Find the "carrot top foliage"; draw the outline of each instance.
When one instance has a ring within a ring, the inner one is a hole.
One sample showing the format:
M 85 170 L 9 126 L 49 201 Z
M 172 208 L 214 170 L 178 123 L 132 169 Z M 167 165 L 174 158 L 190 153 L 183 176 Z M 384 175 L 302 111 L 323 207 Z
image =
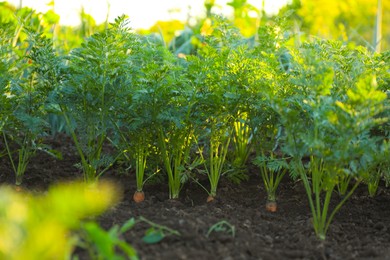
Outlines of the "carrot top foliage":
M 170 199 L 179 198 L 184 181 L 194 181 L 201 184 L 200 178 L 206 178 L 210 182 L 203 187 L 212 198 L 216 197 L 219 179 L 226 176 L 237 182 L 247 178 L 246 168 L 255 152 L 266 183 L 274 183 L 270 189 L 273 200 L 280 178 L 266 175 L 275 169 L 275 176 L 283 176 L 287 169 L 293 178 L 300 178 L 305 187 L 313 216 L 314 229 L 319 238 L 324 239 L 334 215 L 361 182 L 368 183 L 370 194 L 374 194 L 379 179 L 388 177 L 389 101 L 389 53 L 373 54 L 361 47 L 352 47 L 341 42 L 318 40 L 297 42 L 284 20 L 272 27 L 268 26 L 259 27 L 257 39 L 247 40 L 226 19 L 213 16 L 208 33 L 197 38 L 200 42 L 194 54 L 173 53 L 161 42 L 150 37 L 135 34 L 125 16 L 119 18 L 105 30 L 87 37 L 82 45 L 65 55 L 58 54 L 51 40 L 26 28 L 21 30 L 28 36 L 25 41 L 15 41 L 6 24 L 1 25 L 0 63 L 1 119 L 0 128 L 7 151 L 13 164 L 17 176 L 22 176 L 37 148 L 54 153 L 41 145 L 44 138 L 50 131 L 50 116 L 54 115 L 63 121 L 80 157 L 78 166 L 86 182 L 93 182 L 108 171 L 115 162 L 124 163 L 128 169 L 135 168 L 138 192 L 142 191 L 145 181 L 144 174 L 161 172 L 167 175 Z M 344 197 L 334 209 L 329 209 L 329 203 L 334 190 Z

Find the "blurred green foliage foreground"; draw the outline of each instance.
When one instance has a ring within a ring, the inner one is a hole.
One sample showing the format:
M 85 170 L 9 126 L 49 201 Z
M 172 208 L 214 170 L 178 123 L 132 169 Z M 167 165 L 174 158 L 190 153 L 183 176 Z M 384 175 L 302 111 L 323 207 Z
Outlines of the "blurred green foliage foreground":
M 90 238 L 98 237 L 103 238 L 106 234 L 94 224 L 93 217 L 101 213 L 120 199 L 120 194 L 117 187 L 107 182 L 89 184 L 75 183 L 57 185 L 53 187 L 44 195 L 35 196 L 22 192 L 16 191 L 10 187 L 0 187 L 0 259 L 14 260 L 25 259 L 36 260 L 51 259 L 71 259 L 71 255 L 76 245 L 80 245 L 80 237 L 75 231 L 83 229 L 90 233 Z M 135 252 L 130 246 L 126 245 L 130 255 L 135 256 Z M 88 222 L 81 221 L 88 217 Z M 107 242 L 106 247 L 111 246 Z

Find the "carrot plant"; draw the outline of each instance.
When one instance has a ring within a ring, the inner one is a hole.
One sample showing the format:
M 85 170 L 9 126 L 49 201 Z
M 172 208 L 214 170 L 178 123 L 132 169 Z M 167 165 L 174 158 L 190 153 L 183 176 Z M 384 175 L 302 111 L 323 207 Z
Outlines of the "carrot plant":
M 252 51 L 247 43 L 238 41 L 238 46 L 229 46 L 231 49 L 226 61 L 227 67 L 225 72 L 226 84 L 227 85 L 225 94 L 228 108 L 232 117 L 232 127 L 231 150 L 228 156 L 228 160 L 232 168 L 232 172 L 228 174 L 228 177 L 233 180 L 239 181 L 243 179 L 247 179 L 246 164 L 253 147 L 253 132 L 254 130 L 251 125 L 250 108 L 251 96 L 254 94 L 251 88 L 256 79 L 255 70 L 255 63 L 249 53 Z
M 7 121 L 12 111 L 10 107 L 10 95 L 9 89 L 12 78 L 12 72 L 14 65 L 14 58 L 13 52 L 11 46 L 13 32 L 12 27 L 6 24 L 1 24 L 0 31 L 0 101 L 2 105 L 0 107 L 0 135 L 3 135 L 3 128 Z M 0 148 L 0 154 L 2 155 L 6 154 L 4 146 Z
M 37 150 L 41 150 L 46 151 L 52 154 L 49 148 L 43 144 L 43 138 L 46 134 L 47 126 L 47 116 L 50 103 L 50 94 L 54 89 L 55 83 L 62 73 L 54 68 L 58 63 L 60 58 L 56 56 L 52 47 L 52 42 L 38 33 L 33 32 L 26 29 L 27 38 L 26 49 L 22 48 L 16 51 L 22 54 L 15 60 L 17 71 L 7 87 L 7 98 L 9 102 L 9 109 L 13 112 L 9 116 L 3 132 L 3 138 L 10 161 L 16 177 L 16 185 L 20 185 L 29 163 L 31 159 L 35 154 Z M 17 160 L 15 160 L 15 152 Z
M 208 178 L 210 183 L 209 200 L 213 200 L 217 193 L 217 188 L 221 175 L 227 174 L 233 170 L 226 170 L 226 161 L 233 133 L 233 127 L 235 119 L 235 115 L 239 114 L 241 101 L 241 88 L 245 88 L 244 84 L 239 84 L 237 80 L 240 69 L 240 64 L 236 58 L 234 49 L 236 48 L 240 51 L 245 51 L 245 43 L 239 32 L 223 19 L 215 16 L 214 21 L 213 33 L 206 38 L 205 45 L 199 52 L 199 56 L 188 58 L 188 65 L 189 77 L 192 81 L 196 92 L 196 115 L 198 119 L 200 132 L 198 143 L 199 149 L 199 153 L 205 165 Z
M 117 128 L 121 138 L 118 144 L 128 151 L 136 161 L 137 193 L 142 192 L 144 181 L 144 173 L 147 166 L 147 157 L 152 153 L 158 153 L 168 177 L 169 193 L 169 198 L 178 198 L 183 183 L 186 179 L 185 175 L 185 166 L 189 159 L 189 154 L 193 138 L 193 131 L 190 118 L 193 102 L 191 97 L 192 93 L 188 88 L 188 84 L 183 76 L 183 67 L 179 66 L 177 58 L 162 44 L 145 36 L 141 41 L 139 51 L 133 58 L 133 62 L 137 64 L 137 68 L 130 70 L 131 82 L 125 89 L 125 98 L 123 104 L 118 112 Z
M 219 129 L 216 127 L 211 127 L 211 132 L 209 146 L 209 152 L 208 150 L 209 158 L 208 163 L 209 165 L 206 171 L 209 179 L 210 185 L 210 190 L 209 194 L 208 201 L 213 201 L 217 194 L 217 189 L 221 175 L 223 175 L 224 165 L 229 147 L 232 132 L 227 128 L 223 128 Z
M 161 129 L 158 139 L 159 147 L 164 165 L 168 176 L 169 192 L 169 196 L 171 199 L 175 199 L 179 198 L 179 194 L 183 184 L 187 179 L 186 175 L 185 166 L 189 163 L 190 157 L 190 151 L 194 136 L 192 130 L 187 128 L 177 129 L 171 132 L 165 132 Z
M 131 164 L 129 168 L 131 168 L 131 165 L 135 165 L 136 183 L 136 190 L 133 196 L 133 200 L 136 202 L 141 202 L 145 200 L 145 195 L 143 191 L 143 187 L 146 181 L 144 178 L 147 166 L 147 162 L 150 155 L 154 149 L 154 143 L 153 139 L 155 134 L 152 130 L 152 120 L 149 113 L 149 99 L 145 97 L 144 93 L 136 89 L 132 88 L 128 91 L 132 92 L 127 99 L 129 101 L 124 103 L 125 105 L 120 108 L 112 123 L 116 129 L 114 137 L 118 137 L 110 140 L 119 151 L 123 151 L 123 155 L 127 162 Z M 128 95 L 127 90 L 123 95 Z
M 336 213 L 352 194 L 362 180 L 363 174 L 374 164 L 373 155 L 378 152 L 377 138 L 370 136 L 370 130 L 382 122 L 383 118 L 374 118 L 385 109 L 383 102 L 386 97 L 384 93 L 378 90 L 373 80 L 375 76 L 370 70 L 368 65 L 361 63 L 361 67 L 349 70 L 338 66 L 341 62 L 330 59 L 324 59 L 320 56 L 329 49 L 330 45 L 324 42 L 317 42 L 303 46 L 300 54 L 294 53 L 293 67 L 295 72 L 290 81 L 295 88 L 293 94 L 279 103 L 276 107 L 285 129 L 285 140 L 283 146 L 284 151 L 293 157 L 291 164 L 292 172 L 298 175 L 302 181 L 307 194 L 312 215 L 315 233 L 321 240 L 325 239 L 331 222 Z M 335 189 L 346 176 L 351 176 L 351 186 L 334 208 L 330 210 L 331 197 Z M 348 88 L 338 85 L 341 80 L 347 80 L 351 83 Z M 343 48 L 340 52 L 354 52 Z M 303 158 L 308 158 L 308 163 L 304 162 Z M 356 73 L 356 69 L 361 73 Z
M 288 164 L 285 158 L 278 158 L 272 153 L 268 156 L 264 155 L 256 157 L 254 163 L 260 167 L 260 171 L 261 175 L 267 194 L 266 210 L 272 212 L 277 211 L 276 192 L 279 185 L 284 176 L 288 170 Z
M 237 35 L 226 44 L 229 52 L 226 58 L 223 78 L 225 81 L 225 92 L 226 104 L 233 121 L 232 129 L 231 150 L 229 153 L 228 160 L 233 169 L 232 173 L 227 176 L 234 180 L 246 179 L 245 165 L 252 150 L 253 144 L 254 131 L 257 127 L 253 128 L 252 119 L 250 110 L 253 105 L 252 103 L 257 93 L 258 89 L 253 88 L 260 78 L 258 68 L 259 64 L 253 54 L 255 52 L 245 38 Z M 233 29 L 231 34 L 235 34 Z
M 280 150 L 279 143 L 281 138 L 281 128 L 279 125 L 279 118 L 270 108 L 270 104 L 266 102 L 260 100 L 251 108 L 251 116 L 254 117 L 252 127 L 255 127 L 256 131 L 254 131 L 254 144 L 256 152 L 256 156 L 252 162 L 260 168 L 260 173 L 265 189 L 267 193 L 266 210 L 274 213 L 277 209 L 276 193 L 279 185 L 284 176 L 287 172 L 289 168 L 288 163 L 289 158 Z
M 157 136 L 159 152 L 166 172 L 168 177 L 169 191 L 169 197 L 172 199 L 177 199 L 183 184 L 188 178 L 186 168 L 190 163 L 191 159 L 190 152 L 195 138 L 193 116 L 192 118 L 194 102 L 195 102 L 193 91 L 190 89 L 186 79 L 179 75 L 184 75 L 182 67 L 174 64 L 175 60 L 173 55 L 166 53 L 164 56 L 165 61 L 161 69 L 166 71 L 163 75 L 162 79 L 155 83 L 158 87 L 158 91 L 156 94 L 160 97 L 159 104 L 160 109 L 157 118 Z
M 152 153 L 156 154 L 160 132 L 159 133 L 158 114 L 165 110 L 163 106 L 167 100 L 162 91 L 169 93 L 170 84 L 166 81 L 169 77 L 171 63 L 166 61 L 166 57 L 170 55 L 163 46 L 151 41 L 146 37 L 141 39 L 140 46 L 137 53 L 133 54 L 132 62 L 138 65 L 128 69 L 131 80 L 124 89 L 121 107 L 116 112 L 116 120 L 115 125 L 117 129 L 116 133 L 120 136 L 116 143 L 117 146 L 128 151 L 125 155 L 129 154 L 135 163 L 137 190 L 134 195 L 134 200 L 141 202 L 144 198 L 143 187 L 147 179 L 144 178 L 148 159 Z
M 147 158 L 149 154 L 150 147 L 146 140 L 139 140 L 141 141 L 137 142 L 137 146 L 134 151 L 134 156 L 136 163 L 135 162 L 136 168 L 136 176 L 137 190 L 133 198 L 135 202 L 140 202 L 144 200 L 143 186 L 144 184 L 144 178 L 146 167 Z M 144 139 L 143 137 L 140 138 Z
M 277 211 L 276 195 L 277 189 L 288 168 L 288 165 L 279 144 L 282 140 L 283 128 L 280 123 L 280 117 L 273 109 L 273 99 L 279 99 L 283 100 L 288 92 L 288 86 L 286 83 L 286 73 L 290 66 L 290 56 L 288 50 L 285 46 L 288 39 L 280 28 L 281 25 L 277 24 L 276 26 L 261 26 L 258 32 L 259 38 L 255 45 L 244 54 L 250 62 L 246 69 L 245 73 L 239 78 L 246 77 L 246 92 L 244 96 L 248 104 L 245 109 L 247 118 L 246 123 L 251 131 L 251 145 L 256 153 L 256 157 L 252 162 L 260 168 L 260 172 L 267 194 L 266 209 L 270 211 Z
M 376 194 L 379 184 L 380 181 L 382 177 L 381 174 L 380 170 L 375 171 L 377 172 L 372 172 L 369 177 L 366 181 L 367 181 L 368 192 L 370 197 L 374 197 Z
M 370 197 L 374 197 L 377 193 L 378 188 L 381 180 L 387 180 L 386 186 L 388 185 L 388 181 L 386 177 L 388 178 L 388 172 L 390 168 L 390 164 L 388 159 L 390 154 L 389 146 L 389 142 L 385 139 L 378 147 L 375 147 L 376 151 L 373 155 L 372 159 L 373 163 L 369 164 L 362 174 L 363 181 L 367 186 L 368 193 Z
M 130 130 L 123 126 L 120 129 L 116 122 L 117 132 L 120 136 L 119 141 L 114 143 L 117 149 L 123 149 L 123 155 L 127 161 L 135 164 L 136 184 L 136 190 L 133 196 L 133 200 L 138 203 L 144 201 L 145 195 L 143 191 L 143 187 L 147 179 L 144 178 L 146 170 L 148 157 L 149 157 L 153 149 L 152 143 L 153 145 L 152 137 L 151 133 L 146 130 L 148 129 L 134 129 Z M 131 127 L 131 124 L 128 125 Z
M 64 118 L 81 160 L 79 165 L 83 172 L 85 181 L 89 182 L 94 181 L 107 171 L 118 156 L 111 156 L 104 153 L 103 148 L 108 134 L 114 130 L 111 119 L 116 109 L 121 106 L 119 95 L 127 81 L 127 70 L 131 65 L 130 59 L 138 44 L 137 37 L 129 30 L 127 20 L 123 16 L 116 19 L 109 29 L 101 33 L 97 33 L 87 38 L 80 48 L 72 50 L 69 56 L 69 72 L 73 76 L 60 87 L 58 99 L 61 112 Z

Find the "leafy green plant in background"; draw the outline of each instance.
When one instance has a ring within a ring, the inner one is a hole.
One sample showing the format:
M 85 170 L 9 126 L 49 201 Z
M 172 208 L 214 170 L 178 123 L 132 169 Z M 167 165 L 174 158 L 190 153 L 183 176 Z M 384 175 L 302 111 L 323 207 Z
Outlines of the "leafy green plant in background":
M 377 176 L 385 181 L 386 186 L 390 185 L 390 171 L 389 150 L 390 124 L 390 67 L 390 51 L 374 54 L 374 61 L 371 67 L 375 71 L 376 75 L 376 81 L 378 85 L 378 89 L 386 93 L 387 97 L 385 101 L 386 110 L 379 114 L 378 117 L 388 118 L 387 120 L 376 127 L 371 132 L 372 135 L 381 138 L 385 137 L 385 141 L 383 141 L 380 149 L 381 153 L 377 153 L 378 159 L 377 157 L 378 164 L 373 169 Z M 376 177 L 364 181 L 370 186 L 370 182 L 374 182 L 373 187 L 369 188 L 370 194 L 373 195 L 376 191 Z
M 389 184 L 389 172 L 390 168 L 389 157 L 390 153 L 389 146 L 389 142 L 387 138 L 381 142 L 381 144 L 375 147 L 376 151 L 373 155 L 372 160 L 371 158 L 372 164 L 366 165 L 365 170 L 362 174 L 363 182 L 367 185 L 368 193 L 370 197 L 374 197 L 377 193 L 380 182 L 384 180 L 387 187 Z
M 147 162 L 151 155 L 157 153 L 159 136 L 158 118 L 159 114 L 163 112 L 165 103 L 168 102 L 166 93 L 171 91 L 169 82 L 169 71 L 173 64 L 166 58 L 171 56 L 160 42 L 156 42 L 147 37 L 142 37 L 140 43 L 140 47 L 138 53 L 133 54 L 133 61 L 134 66 L 128 72 L 131 76 L 130 82 L 124 89 L 122 101 L 121 105 L 115 113 L 115 118 L 116 134 L 121 137 L 114 142 L 116 146 L 127 151 L 131 158 L 135 161 L 135 165 L 137 186 L 137 190 L 134 195 L 134 200 L 140 202 L 144 200 L 143 186 L 148 178 L 144 179 L 146 169 L 148 166 Z
M 177 58 L 160 42 L 152 41 L 146 37 L 142 39 L 142 47 L 134 60 L 138 67 L 132 76 L 132 85 L 127 88 L 127 101 L 121 109 L 124 115 L 118 122 L 118 128 L 122 133 L 122 140 L 127 139 L 129 153 L 136 157 L 137 191 L 141 191 L 144 182 L 143 178 L 146 165 L 146 157 L 152 152 L 157 153 L 168 177 L 169 191 L 169 198 L 177 199 L 183 183 L 186 179 L 184 175 L 186 165 L 189 159 L 189 152 L 192 144 L 193 132 L 189 117 L 193 103 L 191 99 L 191 92 L 185 79 L 181 74 L 183 68 L 179 66 Z
M 138 53 L 134 56 L 133 61 L 137 66 L 131 72 L 131 83 L 125 89 L 123 106 L 116 112 L 118 118 L 115 124 L 121 137 L 115 142 L 117 146 L 127 150 L 136 161 L 137 194 L 141 195 L 144 182 L 144 176 L 147 156 L 157 153 L 168 177 L 169 191 L 169 198 L 178 198 L 183 182 L 187 179 L 185 175 L 185 166 L 188 162 L 193 136 L 193 127 L 190 119 L 193 103 L 192 92 L 186 80 L 182 75 L 184 71 L 176 57 L 160 42 L 144 36 L 141 40 L 141 47 Z
M 230 113 L 233 118 L 231 146 L 231 150 L 228 155 L 228 160 L 233 170 L 226 175 L 233 181 L 239 181 L 243 179 L 247 179 L 246 164 L 250 154 L 253 150 L 255 137 L 254 133 L 260 127 L 254 124 L 256 120 L 252 113 L 254 100 L 259 101 L 255 96 L 258 96 L 259 88 L 255 87 L 260 78 L 260 72 L 257 66 L 261 65 L 255 59 L 254 51 L 250 44 L 244 40 L 239 38 L 234 41 L 226 63 L 226 75 L 225 77 L 227 86 L 225 94 Z
M 130 65 L 131 54 L 137 49 L 137 37 L 129 30 L 125 16 L 116 19 L 115 23 L 103 33 L 97 33 L 88 38 L 81 48 L 75 49 L 69 55 L 70 66 L 69 71 L 73 76 L 60 88 L 58 100 L 61 112 L 65 119 L 70 133 L 76 147 L 81 160 L 80 167 L 83 172 L 85 181 L 89 182 L 94 181 L 107 171 L 117 157 L 113 157 L 104 154 L 103 146 L 109 133 L 113 128 L 111 118 L 116 108 L 121 106 L 120 97 L 121 90 L 127 82 L 127 70 Z
M 377 138 L 370 136 L 370 130 L 383 121 L 383 118 L 374 118 L 385 109 L 383 102 L 386 97 L 382 91 L 377 90 L 374 76 L 368 68 L 363 65 L 359 69 L 366 73 L 355 74 L 355 70 L 347 71 L 337 67 L 338 62 L 330 60 L 323 60 L 318 57 L 328 45 L 324 42 L 317 42 L 305 45 L 300 54 L 294 54 L 293 68 L 297 72 L 290 78 L 296 89 L 294 95 L 283 101 L 279 101 L 281 105 L 276 106 L 286 131 L 285 139 L 283 148 L 285 152 L 293 157 L 291 166 L 294 173 L 301 178 L 307 193 L 313 218 L 313 224 L 316 235 L 323 241 L 326 237 L 326 233 L 335 214 L 352 194 L 361 181 L 364 174 L 371 174 L 369 170 L 371 165 L 375 164 L 373 155 L 378 152 Z M 332 193 L 345 175 L 354 177 L 353 185 L 345 195 L 332 210 L 329 209 Z M 349 73 L 353 83 L 346 89 L 338 86 L 339 73 Z M 303 159 L 306 158 L 310 161 L 306 164 Z
M 235 76 L 227 66 L 232 58 L 233 49 L 244 44 L 242 37 L 237 30 L 230 25 L 227 21 L 219 17 L 214 17 L 213 34 L 206 37 L 205 46 L 199 52 L 199 56 L 188 58 L 188 69 L 189 77 L 192 81 L 196 90 L 196 109 L 194 112 L 198 118 L 200 133 L 198 143 L 199 149 L 199 153 L 205 165 L 206 171 L 210 184 L 210 188 L 208 201 L 211 201 L 216 196 L 218 183 L 221 175 L 228 173 L 224 168 L 229 147 L 233 132 L 234 115 L 237 115 L 240 107 L 240 102 L 239 86 L 235 82 Z M 232 62 L 232 66 L 239 64 Z
M 0 101 L 2 105 L 0 107 L 0 134 L 3 135 L 3 128 L 6 122 L 10 116 L 12 112 L 10 105 L 9 90 L 9 86 L 12 79 L 12 72 L 11 72 L 15 62 L 15 56 L 12 50 L 11 43 L 13 38 L 14 28 L 8 24 L 1 24 L 0 31 Z M 6 154 L 5 148 L 1 147 L 0 152 L 0 156 Z
M 194 123 L 191 121 L 192 111 L 194 104 L 193 92 L 189 87 L 187 80 L 182 76 L 183 72 L 182 67 L 178 66 L 178 60 L 166 48 L 160 47 L 161 64 L 157 64 L 156 70 L 150 78 L 151 82 L 154 86 L 152 88 L 157 92 L 153 93 L 159 97 L 158 106 L 159 109 L 156 114 L 157 142 L 160 156 L 168 177 L 169 195 L 169 199 L 177 199 L 183 184 L 187 179 L 185 168 L 190 162 L 190 150 L 192 146 L 194 138 Z
M 286 74 L 290 69 L 290 57 L 288 49 L 285 46 L 289 38 L 285 38 L 280 32 L 277 32 L 279 26 L 273 27 L 264 26 L 259 28 L 259 41 L 251 53 L 255 76 L 251 88 L 250 104 L 248 114 L 250 126 L 253 130 L 253 147 L 256 152 L 256 156 L 252 162 L 260 168 L 260 173 L 267 193 L 266 210 L 272 212 L 277 211 L 276 193 L 281 181 L 288 170 L 288 156 L 281 149 L 281 144 L 284 133 L 284 128 L 280 121 L 280 116 L 273 109 L 273 100 L 278 99 L 284 100 L 289 91 L 289 84 L 286 84 Z
M 18 42 L 23 42 L 27 36 L 23 33 L 22 29 L 26 26 L 38 33 L 42 33 L 46 37 L 53 41 L 53 46 L 59 54 L 67 54 L 71 50 L 80 46 L 84 39 L 96 32 L 100 32 L 107 27 L 106 23 L 97 25 L 93 17 L 84 11 L 80 12 L 80 18 L 82 25 L 77 27 L 71 26 L 66 26 L 59 23 L 61 17 L 54 11 L 56 8 L 56 1 L 52 1 L 47 6 L 51 8 L 44 13 L 35 11 L 27 7 L 18 8 L 7 2 L 0 2 L 0 22 L 8 24 L 17 28 L 13 44 L 15 47 Z
M 16 52 L 15 53 L 16 48 L 13 48 L 15 44 L 15 37 L 17 37 L 12 30 L 16 30 L 11 23 L 1 23 L 1 66 L 1 79 L 0 84 L 1 98 L 0 96 L 2 107 L 1 105 L 0 118 L 0 132 L 6 145 L 2 149 L 1 154 L 3 155 L 7 154 L 11 158 L 11 162 L 13 162 L 12 152 L 8 146 L 6 135 L 4 131 L 4 127 L 6 127 L 6 122 L 9 126 L 9 121 L 13 116 L 13 111 L 15 107 L 14 101 L 14 96 L 11 92 L 11 82 L 18 72 L 16 69 L 19 58 Z M 13 164 L 13 168 L 16 176 L 24 174 L 24 171 L 18 174 L 18 170 Z M 19 184 L 21 183 L 21 178 L 15 182 Z
M 135 94 L 130 102 L 120 110 L 121 116 L 117 117 L 117 122 L 113 122 L 116 129 L 115 135 L 120 137 L 119 138 L 110 140 L 118 150 L 123 151 L 123 155 L 126 160 L 126 164 L 130 163 L 135 163 L 136 185 L 136 190 L 133 196 L 133 200 L 138 203 L 144 201 L 145 197 L 143 190 L 144 185 L 148 178 L 144 178 L 146 171 L 148 158 L 154 149 L 153 142 L 154 133 L 148 129 L 151 129 L 151 123 L 150 118 L 146 118 L 144 114 L 138 114 L 139 110 L 143 110 L 147 107 L 148 103 L 144 103 L 139 99 L 137 94 Z
M 109 183 L 102 183 L 91 185 L 87 185 L 79 183 L 74 183 L 70 184 L 62 184 L 51 187 L 46 195 L 34 196 L 17 192 L 8 187 L 1 187 L 0 192 L 0 259 L 70 259 L 72 253 L 77 243 L 78 237 L 73 231 L 79 230 L 81 223 L 84 218 L 93 216 L 100 214 L 112 205 L 117 202 L 120 197 L 117 187 Z
M 16 74 L 12 75 L 13 79 L 7 87 L 7 96 L 11 111 L 13 111 L 4 127 L 3 138 L 16 178 L 16 184 L 20 185 L 28 164 L 38 149 L 57 156 L 59 155 L 43 144 L 43 138 L 48 125 L 47 122 L 48 107 L 50 102 L 49 97 L 60 78 L 61 71 L 56 70 L 59 58 L 56 56 L 52 47 L 52 42 L 41 35 L 31 31 L 27 30 L 27 40 L 28 44 L 26 49 L 24 55 L 17 59 L 16 68 L 17 66 Z M 17 156 L 17 160 L 14 159 L 14 152 Z M 18 50 L 19 52 L 24 50 Z
M 388 140 L 386 141 L 384 141 L 381 147 L 381 154 L 383 155 L 379 161 L 378 168 L 379 166 L 379 172 L 386 184 L 386 188 L 390 186 L 390 163 L 388 159 L 390 155 L 390 144 Z M 372 194 L 377 191 L 375 190 L 373 190 L 375 191 L 370 194 Z

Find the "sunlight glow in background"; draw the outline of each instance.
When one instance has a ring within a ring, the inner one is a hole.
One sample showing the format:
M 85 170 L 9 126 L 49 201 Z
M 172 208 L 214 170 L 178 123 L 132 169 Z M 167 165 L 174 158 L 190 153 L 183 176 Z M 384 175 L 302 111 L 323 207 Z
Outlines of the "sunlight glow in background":
M 106 20 L 108 8 L 109 8 L 109 22 L 113 22 L 116 17 L 123 14 L 128 15 L 131 21 L 131 26 L 136 29 L 141 28 L 149 28 L 159 20 L 169 20 L 176 19 L 184 21 L 187 19 L 189 11 L 192 17 L 196 17 L 205 13 L 204 4 L 204 0 L 55 0 L 54 11 L 60 15 L 60 23 L 64 25 L 70 25 L 74 26 L 80 24 L 80 12 L 82 5 L 86 13 L 92 15 L 98 24 L 102 23 Z M 53 0 L 22 0 L 23 6 L 29 6 L 39 12 L 45 12 L 52 8 L 48 4 Z M 265 0 L 265 11 L 268 13 L 277 13 L 278 9 L 291 1 L 287 0 Z M 220 6 L 218 9 L 213 9 L 215 13 L 222 13 L 226 15 L 230 15 L 233 9 L 225 4 L 232 0 L 216 0 L 216 4 Z M 248 0 L 248 3 L 261 10 L 263 0 Z M 9 2 L 18 7 L 21 0 L 9 0 Z

